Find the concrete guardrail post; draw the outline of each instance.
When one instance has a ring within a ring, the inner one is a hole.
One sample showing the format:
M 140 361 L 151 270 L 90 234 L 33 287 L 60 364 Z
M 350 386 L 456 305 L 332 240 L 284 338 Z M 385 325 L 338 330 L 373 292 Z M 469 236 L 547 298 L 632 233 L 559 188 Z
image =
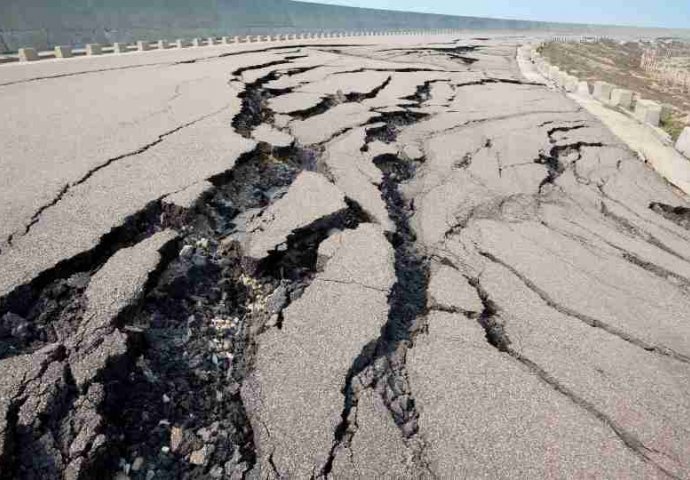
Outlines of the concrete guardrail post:
M 148 51 L 150 46 L 148 41 L 137 41 L 137 51 L 141 51 L 139 52 Z
M 167 40 L 158 40 L 157 44 L 157 48 L 160 50 L 164 50 L 168 48 L 168 44 Z
M 656 102 L 649 100 L 639 99 L 636 104 L 634 115 L 640 122 L 648 124 L 655 127 L 659 125 L 661 116 L 661 106 Z
M 685 127 L 678 139 L 676 143 L 676 149 L 681 153 L 690 159 L 690 127 Z
M 102 46 L 99 44 L 91 43 L 86 45 L 86 54 L 89 56 L 101 55 L 103 53 L 102 50 Z
M 186 47 L 187 45 L 187 41 L 184 39 L 177 39 L 175 42 L 175 47 L 180 49 Z
M 586 97 L 590 96 L 590 90 L 589 83 L 586 81 L 579 81 L 578 84 L 577 89 L 577 93 L 582 96 L 586 96 Z
M 611 93 L 614 87 L 614 86 L 606 82 L 602 81 L 596 81 L 594 84 L 593 96 L 598 100 L 605 103 L 610 103 Z
M 128 50 L 128 45 L 125 43 L 120 42 L 116 42 L 114 43 L 113 44 L 113 53 L 118 54 L 126 53 Z
M 565 72 L 564 72 L 559 69 L 556 73 L 553 79 L 554 82 L 556 86 L 560 88 L 564 87 L 564 76 Z
M 216 37 L 208 37 L 207 40 L 207 44 L 208 46 L 212 46 L 216 43 L 215 38 Z
M 193 38 L 192 42 L 192 46 L 197 47 L 201 47 L 203 44 L 202 40 L 199 38 Z
M 39 59 L 37 52 L 34 48 L 21 48 L 18 50 L 18 54 L 20 62 L 28 62 L 35 61 Z
M 633 97 L 633 92 L 629 90 L 625 89 L 614 88 L 611 93 L 610 105 L 615 106 L 627 109 L 631 109 Z
M 54 49 L 56 58 L 71 58 L 72 56 L 72 51 L 71 47 L 67 46 L 56 46 Z
M 668 116 L 672 113 L 673 109 L 672 105 L 665 103 L 663 103 L 659 106 L 661 106 L 661 119 L 668 118 Z
M 572 75 L 568 75 L 567 77 L 565 89 L 567 91 L 572 93 L 577 91 L 579 80 L 578 78 Z

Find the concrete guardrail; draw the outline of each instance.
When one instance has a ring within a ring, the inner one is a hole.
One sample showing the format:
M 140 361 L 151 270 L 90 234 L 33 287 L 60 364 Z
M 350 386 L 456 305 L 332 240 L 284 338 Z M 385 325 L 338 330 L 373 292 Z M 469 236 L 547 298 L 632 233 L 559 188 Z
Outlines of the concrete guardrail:
M 679 137 L 675 146 L 678 151 L 690 159 L 690 127 L 685 127 L 683 131 Z
M 540 54 L 537 47 L 523 46 L 518 51 L 518 55 L 534 64 L 537 71 L 545 78 L 549 80 L 557 87 L 569 92 L 576 93 L 581 96 L 591 96 L 603 104 L 620 109 L 637 119 L 641 123 L 654 127 L 659 127 L 664 107 L 658 103 L 648 99 L 644 99 L 638 94 L 630 90 L 619 88 L 607 82 L 597 81 L 591 86 L 585 81 L 580 80 L 575 76 L 561 70 L 557 67 L 549 64 Z M 686 127 L 675 144 L 675 148 L 686 157 L 690 158 L 690 127 Z
M 184 48 L 191 45 L 196 47 L 211 46 L 220 44 L 225 45 L 245 43 L 272 42 L 334 38 L 367 37 L 375 37 L 401 35 L 411 36 L 447 34 L 457 33 L 459 31 L 448 29 L 450 30 L 432 30 L 365 32 L 311 32 L 271 35 L 223 36 L 219 38 L 215 37 L 186 39 L 178 39 L 171 43 L 162 39 L 154 42 L 148 41 L 138 41 L 133 45 L 121 42 L 116 42 L 111 45 L 103 45 L 92 43 L 86 45 L 83 51 L 70 46 L 56 46 L 52 51 L 44 52 L 38 52 L 32 48 L 21 48 L 16 55 L 8 55 L 3 57 L 3 62 L 32 62 L 51 58 L 62 59 L 68 59 L 79 55 L 94 56 L 112 53 L 120 54 L 132 51 L 143 52 L 147 51 L 164 50 L 170 48 Z

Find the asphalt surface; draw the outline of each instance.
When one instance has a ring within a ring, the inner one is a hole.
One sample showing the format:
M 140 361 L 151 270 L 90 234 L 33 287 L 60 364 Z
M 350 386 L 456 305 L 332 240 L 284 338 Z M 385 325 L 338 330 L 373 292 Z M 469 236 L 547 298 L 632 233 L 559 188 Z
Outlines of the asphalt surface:
M 0 460 L 0 478 L 174 478 L 505 478 L 690 478 L 690 203 L 577 102 L 520 71 L 515 50 L 530 39 L 511 35 L 347 39 L 196 48 L 0 67 Z

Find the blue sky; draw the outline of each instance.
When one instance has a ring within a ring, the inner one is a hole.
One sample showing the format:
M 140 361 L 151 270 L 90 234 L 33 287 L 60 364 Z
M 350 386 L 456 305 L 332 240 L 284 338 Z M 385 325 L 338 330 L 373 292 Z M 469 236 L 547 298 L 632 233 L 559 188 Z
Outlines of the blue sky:
M 426 13 L 441 13 L 446 14 L 563 22 L 650 26 L 677 28 L 690 28 L 690 0 L 521 0 L 363 0 L 308 0 L 317 3 L 411 11 Z

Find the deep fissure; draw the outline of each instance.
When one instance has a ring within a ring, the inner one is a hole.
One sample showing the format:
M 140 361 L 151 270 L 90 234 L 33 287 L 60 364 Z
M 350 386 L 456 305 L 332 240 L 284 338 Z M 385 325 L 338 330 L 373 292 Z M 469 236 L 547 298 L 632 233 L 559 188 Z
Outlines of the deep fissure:
M 320 476 L 326 477 L 330 474 L 337 454 L 345 446 L 349 444 L 356 433 L 354 418 L 360 389 L 373 388 L 381 397 L 404 438 L 412 438 L 418 431 L 418 415 L 405 370 L 406 352 L 412 346 L 415 336 L 423 329 L 427 311 L 428 259 L 419 250 L 416 243 L 416 236 L 409 222 L 414 207 L 403 196 L 399 189 L 400 184 L 413 178 L 417 166 L 424 161 L 412 162 L 390 154 L 384 154 L 373 159 L 374 164 L 383 172 L 383 181 L 379 187 L 389 214 L 396 227 L 396 231 L 386 235 L 394 249 L 396 280 L 388 297 L 389 311 L 388 318 L 378 339 L 367 344 L 353 362 L 345 378 L 344 399 L 340 423 L 336 429 L 332 446 L 329 456 Z M 401 128 L 420 119 L 410 111 L 402 114 L 384 114 L 380 120 L 387 124 L 373 133 L 368 132 L 363 150 L 367 150 L 367 143 L 377 139 L 382 139 L 390 143 L 395 141 Z M 430 87 L 426 84 L 417 89 L 422 92 Z

